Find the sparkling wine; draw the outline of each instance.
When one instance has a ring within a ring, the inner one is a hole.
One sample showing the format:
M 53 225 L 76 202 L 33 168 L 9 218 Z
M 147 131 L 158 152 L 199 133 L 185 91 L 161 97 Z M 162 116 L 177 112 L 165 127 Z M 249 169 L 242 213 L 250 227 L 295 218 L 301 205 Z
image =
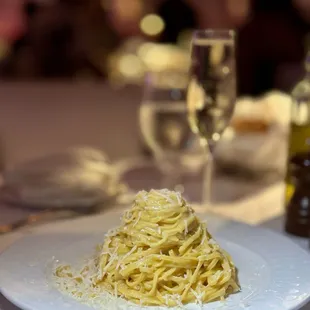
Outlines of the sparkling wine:
M 187 97 L 188 109 L 188 116 L 191 128 L 197 134 L 209 141 L 217 141 L 229 122 L 233 112 L 236 94 L 234 43 L 233 39 L 194 39 L 192 47 L 192 55 L 191 80 L 189 84 Z

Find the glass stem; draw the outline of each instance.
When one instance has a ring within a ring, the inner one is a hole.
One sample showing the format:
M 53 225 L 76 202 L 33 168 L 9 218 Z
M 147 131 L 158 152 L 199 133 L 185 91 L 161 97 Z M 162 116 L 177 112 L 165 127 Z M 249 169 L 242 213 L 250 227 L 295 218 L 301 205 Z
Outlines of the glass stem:
M 212 187 L 213 167 L 214 163 L 213 152 L 213 145 L 212 143 L 208 143 L 204 138 L 201 142 L 202 146 L 204 149 L 206 153 L 207 160 L 206 161 L 206 166 L 204 170 L 203 186 L 202 189 L 203 190 L 202 197 L 202 203 L 208 207 L 211 205 L 212 199 Z

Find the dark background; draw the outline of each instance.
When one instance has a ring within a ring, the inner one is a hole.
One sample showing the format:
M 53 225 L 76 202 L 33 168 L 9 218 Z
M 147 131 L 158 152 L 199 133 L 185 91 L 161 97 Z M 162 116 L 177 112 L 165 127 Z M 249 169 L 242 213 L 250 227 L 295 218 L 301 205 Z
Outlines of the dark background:
M 284 91 L 290 91 L 292 87 L 303 74 L 303 61 L 307 48 L 307 34 L 309 30 L 310 8 L 307 0 L 242 0 L 238 1 L 226 0 L 152 0 L 148 1 L 136 0 L 38 0 L 34 1 L 14 0 L 0 0 L 0 78 L 13 81 L 28 80 L 74 80 L 78 77 L 84 79 L 106 79 L 109 70 L 106 61 L 124 41 L 132 37 L 140 37 L 155 42 L 176 44 L 180 34 L 184 31 L 199 28 L 233 28 L 237 30 L 237 54 L 239 95 L 249 94 L 256 95 L 263 93 L 273 88 L 277 88 Z M 140 20 L 148 13 L 158 14 L 165 22 L 165 29 L 157 36 L 148 36 L 139 29 Z

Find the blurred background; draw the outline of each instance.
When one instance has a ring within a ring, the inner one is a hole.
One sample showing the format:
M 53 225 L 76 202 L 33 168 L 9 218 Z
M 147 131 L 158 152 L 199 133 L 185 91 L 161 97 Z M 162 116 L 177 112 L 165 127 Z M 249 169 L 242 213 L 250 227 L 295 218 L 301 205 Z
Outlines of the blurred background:
M 234 176 L 237 158 L 240 166 L 247 166 L 247 170 L 276 170 L 277 179 L 283 178 L 287 147 L 287 129 L 273 125 L 281 122 L 285 105 L 279 102 L 290 100 L 282 94 L 290 93 L 293 87 L 305 74 L 304 59 L 310 45 L 310 0 L 39 0 L 0 0 L 0 113 L 1 154 L 2 168 L 15 165 L 26 160 L 77 145 L 88 145 L 102 149 L 114 160 L 143 155 L 156 155 L 163 172 L 168 170 L 162 164 L 162 157 L 173 152 L 170 162 L 175 164 L 176 153 L 180 162 L 200 171 L 201 158 L 187 124 L 185 102 L 186 87 L 190 65 L 190 48 L 193 29 L 236 29 L 237 99 L 248 98 L 240 116 L 238 103 L 233 137 L 225 134 L 217 156 L 226 170 L 232 165 Z M 168 111 L 161 102 L 170 102 L 179 107 Z M 279 92 L 268 98 L 268 92 L 275 90 Z M 257 102 L 261 101 L 261 107 L 257 109 L 252 108 Z M 157 78 L 162 75 L 167 80 L 158 82 Z M 160 90 L 163 86 L 167 90 L 165 94 Z M 279 140 L 283 145 L 274 147 Z M 268 144 L 265 137 L 271 137 Z M 245 185 L 239 187 L 244 191 Z
M 0 173 L 0 230 L 10 231 L 6 225 L 32 214 L 32 201 L 39 201 L 42 206 L 55 201 L 61 206 L 64 193 L 76 201 L 82 196 L 80 187 L 93 188 L 95 194 L 103 192 L 109 197 L 110 182 L 118 188 L 125 184 L 133 192 L 143 189 L 168 187 L 178 189 L 191 201 L 205 205 L 207 158 L 198 138 L 189 128 L 187 104 L 191 101 L 195 103 L 197 115 L 204 110 L 196 104 L 199 91 L 188 92 L 193 80 L 190 74 L 193 29 L 236 29 L 236 36 L 229 31 L 233 39 L 208 40 L 200 56 L 192 62 L 203 68 L 210 55 L 221 78 L 201 74 L 200 82 L 213 87 L 218 96 L 219 114 L 209 108 L 201 122 L 213 125 L 211 138 L 218 142 L 215 149 L 210 206 L 219 214 L 251 224 L 272 223 L 275 218 L 279 229 L 283 229 L 285 206 L 291 204 L 291 212 L 287 217 L 293 221 L 288 232 L 309 238 L 310 210 L 309 174 L 310 113 L 310 0 L 0 0 Z M 54 172 L 70 169 L 72 161 L 82 173 L 76 173 L 72 187 L 57 183 L 59 177 L 51 178 Z M 52 190 L 46 192 L 57 193 L 51 198 L 42 191 L 42 186 Z M 4 205 L 1 194 L 3 188 L 8 191 Z M 61 196 L 49 182 L 55 179 Z M 227 127 L 221 136 L 216 124 Z M 69 156 L 64 150 L 80 149 Z M 291 163 L 288 159 L 305 152 Z M 23 208 L 11 208 L 12 201 Z M 84 159 L 81 165 L 75 158 Z M 101 177 L 108 172 L 104 183 Z M 226 60 L 222 50 L 228 51 Z M 106 206 L 115 206 L 109 201 Z
M 308 33 L 310 18 L 310 1 L 304 0 L 147 0 L 0 0 L 0 76 L 2 80 L 18 81 L 41 80 L 107 80 L 114 85 L 142 84 L 145 71 L 159 71 L 167 66 L 187 71 L 189 63 L 189 51 L 191 31 L 196 28 L 233 28 L 237 29 L 238 95 L 258 95 L 275 88 L 284 91 L 289 91 L 303 73 L 303 59 L 309 43 Z

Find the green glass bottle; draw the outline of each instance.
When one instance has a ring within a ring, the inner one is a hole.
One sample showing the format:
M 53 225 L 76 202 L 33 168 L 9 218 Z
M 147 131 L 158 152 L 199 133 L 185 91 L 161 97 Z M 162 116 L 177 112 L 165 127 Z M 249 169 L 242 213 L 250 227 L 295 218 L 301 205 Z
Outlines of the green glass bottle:
M 309 232 L 309 228 L 305 226 L 308 222 L 310 215 L 310 207 L 305 206 L 305 199 L 298 200 L 298 192 L 296 190 L 296 185 L 300 184 L 300 180 L 304 180 L 303 174 L 308 173 L 308 158 L 310 167 L 310 50 L 309 50 L 306 57 L 305 64 L 306 73 L 304 78 L 296 85 L 292 92 L 292 99 L 291 122 L 290 134 L 288 150 L 288 165 L 286 179 L 286 198 L 287 210 L 286 231 L 293 234 L 303 236 L 307 236 Z M 303 164 L 298 164 L 298 181 L 296 177 L 296 160 L 301 161 L 301 157 Z M 303 201 L 303 205 L 295 202 L 297 201 Z

